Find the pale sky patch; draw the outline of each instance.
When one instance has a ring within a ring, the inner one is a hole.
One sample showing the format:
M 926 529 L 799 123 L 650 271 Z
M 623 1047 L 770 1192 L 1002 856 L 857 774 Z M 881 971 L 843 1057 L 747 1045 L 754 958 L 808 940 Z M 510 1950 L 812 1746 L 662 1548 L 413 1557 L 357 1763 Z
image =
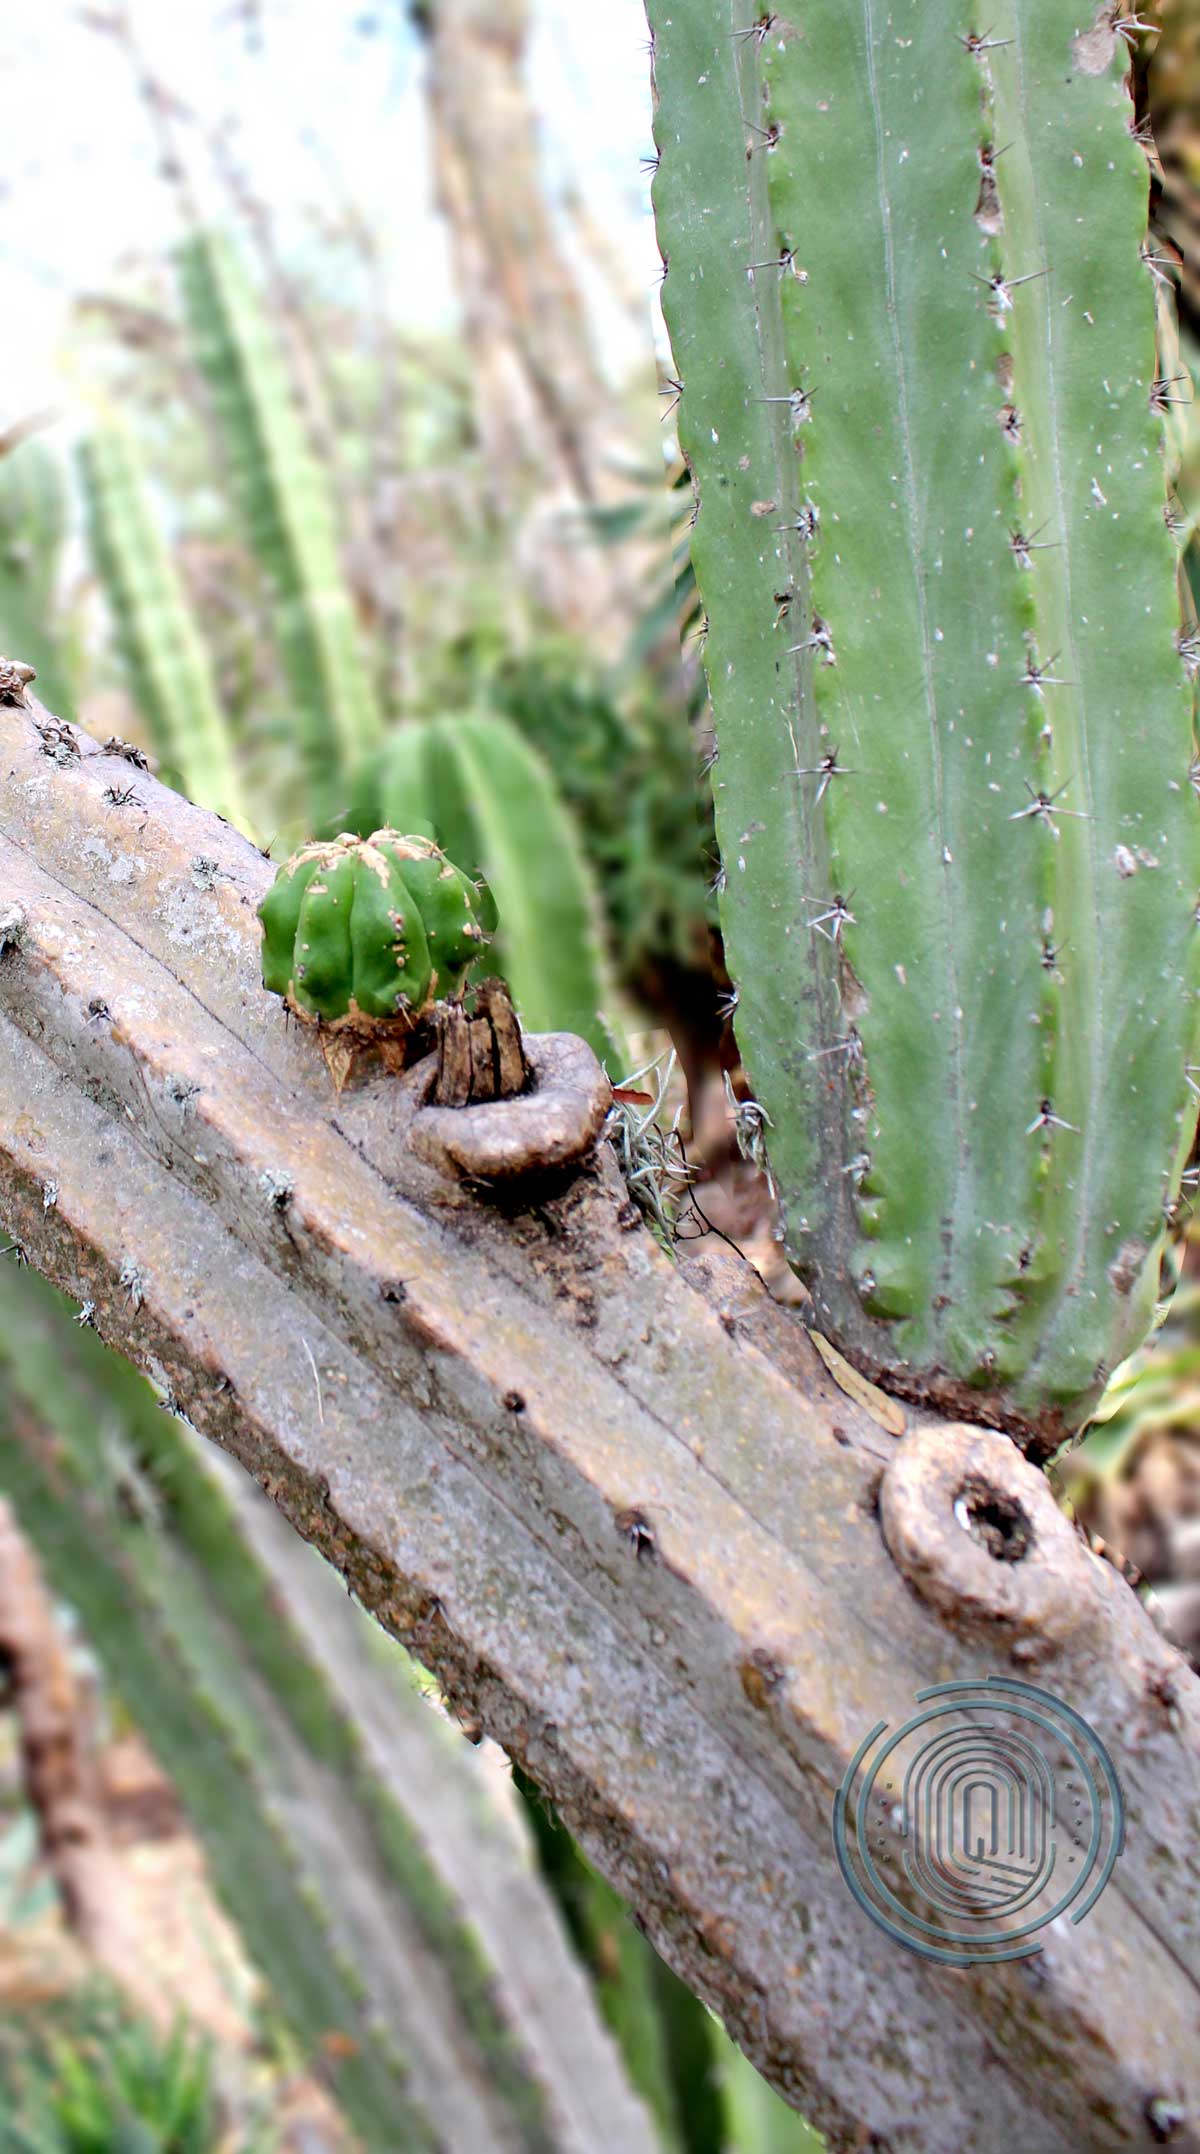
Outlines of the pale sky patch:
M 326 174 L 371 220 L 383 240 L 392 318 L 418 329 L 452 324 L 454 316 L 446 248 L 432 202 L 417 41 L 403 26 L 397 0 L 384 0 L 373 37 L 354 33 L 355 12 L 317 0 L 263 0 L 264 52 L 247 54 L 229 0 L 134 1 L 147 54 L 165 79 L 212 124 L 235 117 L 234 145 L 275 212 L 283 250 L 313 258 L 313 240 L 296 205 L 328 198 Z M 0 28 L 0 72 L 5 84 L 5 162 L 0 184 L 0 268 L 8 329 L 0 391 L 0 426 L 44 404 L 71 400 L 74 371 L 69 305 L 78 292 L 120 288 L 123 261 L 168 250 L 181 231 L 171 191 L 157 176 L 155 146 L 121 54 L 80 22 L 78 0 L 41 0 L 11 11 Z M 538 0 L 531 74 L 551 188 L 580 187 L 615 249 L 647 291 L 646 338 L 657 263 L 640 160 L 650 147 L 649 61 L 641 0 Z M 602 331 L 615 372 L 635 363 L 642 330 L 610 307 Z

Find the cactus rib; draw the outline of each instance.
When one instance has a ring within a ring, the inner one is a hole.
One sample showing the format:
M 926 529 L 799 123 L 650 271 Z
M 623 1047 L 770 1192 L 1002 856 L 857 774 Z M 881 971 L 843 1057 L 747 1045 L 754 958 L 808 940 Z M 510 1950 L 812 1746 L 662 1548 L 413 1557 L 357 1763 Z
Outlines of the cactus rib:
M 1141 1340 L 1157 1287 L 1163 1210 L 1173 1193 L 1172 1154 L 1186 1152 L 1196 1114 L 1184 1073 L 1195 1025 L 1197 855 L 1195 797 L 1185 778 L 1192 755 L 1192 698 L 1178 652 L 1174 551 L 1163 517 L 1162 415 L 1152 390 L 1157 371 L 1153 272 L 1141 259 L 1146 236 L 1147 174 L 1124 79 L 1129 55 L 1119 36 L 1103 30 L 1098 53 L 1078 39 L 1072 49 L 1073 124 L 1049 167 L 1038 148 L 1062 135 L 1056 76 L 1069 29 L 1064 8 L 1045 15 L 1026 0 L 1012 0 L 997 16 L 1013 45 L 983 62 L 993 92 L 995 140 L 1006 141 L 1010 118 L 1020 128 L 998 168 L 1006 274 L 1017 273 L 1016 249 L 1039 247 L 1052 270 L 1011 314 L 1014 382 L 1029 385 L 1021 459 L 1022 515 L 1059 543 L 1034 556 L 1035 632 L 1042 657 L 1059 650 L 1066 685 L 1054 693 L 1045 788 L 1066 784 L 1078 815 L 1063 820 L 1053 855 L 1053 937 L 1066 945 L 1052 1087 L 1056 1109 L 1081 1135 L 1054 1137 L 1046 1226 L 1066 1258 L 1051 1287 L 1037 1291 L 1019 1325 L 1032 1350 L 1022 1393 L 1082 1391 Z M 1097 244 L 1095 191 L 1105 187 L 1104 245 Z

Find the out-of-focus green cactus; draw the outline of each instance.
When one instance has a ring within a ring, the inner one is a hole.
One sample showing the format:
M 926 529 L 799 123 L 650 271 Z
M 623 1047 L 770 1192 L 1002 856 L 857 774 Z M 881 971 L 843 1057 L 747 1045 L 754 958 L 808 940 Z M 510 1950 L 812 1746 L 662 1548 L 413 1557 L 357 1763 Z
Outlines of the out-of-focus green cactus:
M 0 2032 L 0 2115 L 3 2119 L 2 2154 L 99 2154 L 99 2149 L 120 2148 L 136 2154 L 211 2154 L 222 2143 L 223 2103 L 218 2092 L 214 2044 L 179 2021 L 166 2033 L 135 2016 L 121 1998 L 100 1984 L 90 1983 L 49 2009 L 7 2011 Z M 267 2154 L 268 2135 L 252 2126 L 242 2139 L 243 2154 Z
M 526 1800 L 542 1870 L 559 1901 L 577 1951 L 589 1972 L 604 2017 L 620 2047 L 630 2078 L 652 2111 L 664 2154 L 815 2154 L 824 2143 L 761 2077 L 728 2036 L 717 2017 L 681 1983 L 641 1933 L 619 1896 L 583 1857 L 560 1820 L 519 1766 L 513 1776 Z
M 469 966 L 481 955 L 497 919 L 489 890 L 456 867 L 430 838 L 384 827 L 361 839 L 349 834 L 305 846 L 282 865 L 261 904 L 264 986 L 284 999 L 297 1016 L 323 1025 L 404 1038 L 437 1000 L 462 994 Z
M 297 710 L 299 734 L 317 819 L 337 796 L 338 771 L 353 766 L 381 735 L 381 719 L 354 610 L 338 554 L 333 505 L 325 477 L 308 445 L 271 327 L 228 239 L 200 231 L 188 237 L 178 254 L 182 289 L 198 361 L 211 394 L 247 536 L 277 598 L 277 641 Z
M 612 1074 L 629 1065 L 624 1047 L 610 1017 L 613 996 L 598 933 L 599 901 L 573 825 L 545 761 L 506 720 L 487 714 L 446 720 L 413 721 L 401 727 L 359 773 L 347 819 L 350 829 L 366 833 L 382 820 L 429 831 L 452 858 L 486 877 L 500 913 L 495 955 L 525 1026 L 534 1031 L 569 1030 L 587 1039 Z
M 217 1500 L 188 1474 L 179 1436 L 163 1439 L 144 1415 L 156 1413 L 152 1398 L 132 1404 L 138 1381 L 130 1370 L 97 1383 L 84 1340 L 68 1355 L 62 1324 L 37 1311 L 28 1280 L 0 1282 L 5 1407 L 0 1412 L 0 1479 L 55 1588 L 70 1599 L 111 1678 L 176 1784 L 209 1851 L 215 1885 L 227 1896 L 251 1954 L 268 1977 L 283 2016 L 306 2051 L 342 2035 L 331 2070 L 339 2099 L 358 2128 L 379 2137 L 402 2116 L 420 2148 L 436 2144 L 429 2120 L 411 2114 L 403 2059 L 363 2026 L 365 1986 L 360 1972 L 329 1934 L 326 1881 L 303 1865 L 289 1828 L 288 1773 L 273 1787 L 269 1765 L 281 1763 L 283 1730 L 248 1716 L 246 1670 L 237 1666 L 269 1611 L 260 1580 L 255 1625 L 242 1634 L 215 1606 L 205 1612 L 205 1588 L 173 1539 L 155 1528 L 165 1502 L 201 1516 Z M 20 1405 L 55 1431 L 53 1468 L 43 1446 L 21 1440 Z M 342 1822 L 331 1818 L 331 1845 L 337 1846 Z
M 206 649 L 197 627 L 170 548 L 153 512 L 139 455 L 130 436 L 113 422 L 98 427 L 80 445 L 78 456 L 92 558 L 103 586 L 138 707 L 145 718 L 155 750 L 169 775 L 190 798 L 249 829 L 232 738 L 222 711 Z
M 1193 1131 L 1200 849 L 1191 724 L 1164 498 L 1152 267 L 1143 260 L 1148 193 L 1145 156 L 1131 132 L 1127 43 L 1110 18 L 1059 0 L 895 0 L 814 0 L 784 14 L 743 0 L 650 0 L 657 87 L 655 198 L 685 447 L 699 491 L 694 547 L 719 754 L 714 775 L 726 958 L 738 988 L 737 1037 L 763 1110 L 791 1259 L 812 1288 L 817 1322 L 852 1359 L 896 1389 L 1008 1427 L 1042 1453 L 1083 1419 L 1111 1370 L 1145 1329 L 1157 1289 L 1163 1225 Z
M 631 2078 L 651 2108 L 664 2154 L 708 2154 L 709 2149 L 735 2154 L 735 2142 L 728 2141 L 711 2073 L 712 2058 L 724 2030 L 703 2004 L 671 1973 L 636 1926 L 621 1899 L 582 1856 L 569 1834 L 528 1777 L 516 1768 L 513 1775 L 527 1802 L 541 1866 L 558 1899 L 578 1953 L 588 1969 L 604 2017 L 622 2051 Z M 687 2064 L 686 2077 L 674 2070 L 677 2055 Z
M 366 2149 L 498 2146 L 538 2154 L 562 2147 L 649 2146 L 648 2125 L 609 2048 L 528 1850 L 459 1737 L 418 1693 L 411 1663 L 347 1598 L 339 1580 L 246 1480 L 174 1417 L 143 1380 L 73 1321 L 65 1301 L 31 1273 L 0 1267 L 0 1480 L 56 1591 L 76 1612 L 109 1680 L 175 1784 L 208 1856 L 212 1878 L 304 2059 L 316 2067 Z
M 511 719 L 526 740 L 546 757 L 566 805 L 574 815 L 603 899 L 621 976 L 636 988 L 650 966 L 708 967 L 708 914 L 703 872 L 701 807 L 707 808 L 707 788 L 697 797 L 691 736 L 678 708 L 662 709 L 648 695 L 627 711 L 579 653 L 553 647 L 525 656 L 504 658 L 486 684 L 488 705 Z
M 67 518 L 65 488 L 59 462 L 49 445 L 35 436 L 21 441 L 0 456 L 0 651 L 36 668 L 39 696 L 55 711 L 68 717 L 75 706 L 61 630 L 58 579 Z

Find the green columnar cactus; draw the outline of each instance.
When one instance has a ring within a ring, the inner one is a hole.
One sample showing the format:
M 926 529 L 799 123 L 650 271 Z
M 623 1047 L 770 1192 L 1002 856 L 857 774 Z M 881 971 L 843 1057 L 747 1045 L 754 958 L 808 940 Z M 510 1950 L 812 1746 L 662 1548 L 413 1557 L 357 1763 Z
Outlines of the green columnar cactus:
M 365 833 L 381 820 L 432 832 L 453 858 L 486 875 L 503 923 L 496 944 L 497 968 L 507 980 L 522 1020 L 531 1031 L 569 1030 L 587 1039 L 612 1076 L 629 1065 L 624 1044 L 610 1017 L 612 990 L 598 934 L 599 900 L 574 827 L 545 761 L 504 718 L 483 715 L 406 723 L 359 772 L 347 821 L 352 829 Z
M 57 713 L 69 717 L 74 705 L 67 655 L 59 625 L 58 578 L 67 517 L 64 485 L 58 459 L 46 443 L 34 436 L 0 455 L 0 650 L 35 666 L 40 697 Z
M 487 886 L 468 877 L 427 837 L 381 828 L 363 840 L 348 834 L 305 846 L 281 866 L 258 911 L 263 924 L 263 981 L 301 1018 L 355 1038 L 397 1048 L 402 1061 L 405 1039 L 439 998 L 462 995 L 468 968 L 482 953 L 497 916 Z
M 157 755 L 188 797 L 249 829 L 233 742 L 220 702 L 207 654 L 170 548 L 153 514 L 137 450 L 126 431 L 111 424 L 98 428 L 79 446 L 78 457 L 92 557 L 103 587 L 139 709 L 144 715 Z
M 1142 258 L 1149 189 L 1124 81 L 1129 52 L 1113 16 L 1063 0 L 809 0 L 784 14 L 740 0 L 649 0 L 658 93 L 655 198 L 685 448 L 700 493 L 694 547 L 719 752 L 714 778 L 727 960 L 738 988 L 737 1035 L 768 1126 L 790 1257 L 813 1291 L 817 1321 L 850 1357 L 897 1390 L 1007 1425 L 1042 1452 L 1084 1417 L 1109 1371 L 1145 1330 L 1156 1290 L 1163 1227 L 1196 1118 L 1188 1067 L 1196 1021 L 1200 844 L 1170 536 L 1165 530 L 1152 271 Z
M 189 237 L 178 254 L 181 285 L 198 362 L 208 382 L 248 540 L 276 596 L 278 645 L 300 720 L 301 743 L 318 816 L 336 796 L 338 771 L 353 765 L 381 735 L 381 719 L 351 598 L 339 560 L 333 506 L 326 480 L 307 443 L 274 336 L 231 245 L 219 235 L 200 232 Z

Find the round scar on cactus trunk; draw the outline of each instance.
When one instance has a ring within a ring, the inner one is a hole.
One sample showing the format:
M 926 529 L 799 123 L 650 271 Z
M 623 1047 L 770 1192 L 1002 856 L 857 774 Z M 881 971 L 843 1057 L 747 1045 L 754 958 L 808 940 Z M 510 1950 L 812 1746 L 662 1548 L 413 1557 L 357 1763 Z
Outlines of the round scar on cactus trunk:
M 281 866 L 258 911 L 263 924 L 262 981 L 300 1020 L 318 1027 L 322 1049 L 340 1091 L 360 1053 L 376 1049 L 390 1068 L 401 1068 L 409 1058 L 423 1023 L 438 1001 L 462 997 L 469 968 L 483 951 L 497 922 L 488 886 L 466 875 L 428 838 L 383 828 L 364 839 L 347 834 L 303 847 Z

